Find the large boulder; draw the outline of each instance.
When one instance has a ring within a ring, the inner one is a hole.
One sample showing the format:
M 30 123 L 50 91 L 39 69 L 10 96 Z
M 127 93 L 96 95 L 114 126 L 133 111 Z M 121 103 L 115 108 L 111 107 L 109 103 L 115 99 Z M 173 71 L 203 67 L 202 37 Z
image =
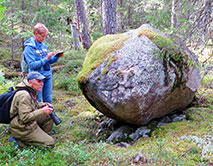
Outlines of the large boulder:
M 177 45 L 172 42 L 165 34 L 147 24 L 146 24 L 135 30 L 126 33 L 114 35 L 108 35 L 104 36 L 95 42 L 90 49 L 85 59 L 82 70 L 78 75 L 77 80 L 83 93 L 89 102 L 98 110 L 107 116 L 114 119 L 139 126 L 146 124 L 151 120 L 155 118 L 159 118 L 167 114 L 173 113 L 186 107 L 192 102 L 194 95 L 200 84 L 201 79 L 199 70 L 198 69 L 199 64 L 196 56 L 187 49 L 180 51 Z

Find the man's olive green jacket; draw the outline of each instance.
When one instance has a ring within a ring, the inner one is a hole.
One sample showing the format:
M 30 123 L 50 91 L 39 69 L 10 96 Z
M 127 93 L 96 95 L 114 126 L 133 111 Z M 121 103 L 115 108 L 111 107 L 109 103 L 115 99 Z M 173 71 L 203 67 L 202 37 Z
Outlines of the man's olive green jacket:
M 10 123 L 10 129 L 9 127 L 12 136 L 16 138 L 20 138 L 26 135 L 27 135 L 36 129 L 38 125 L 37 124 L 36 119 L 43 114 L 44 114 L 42 110 L 40 108 L 46 105 L 44 104 L 46 103 L 39 103 L 35 100 L 36 98 L 36 92 L 29 84 L 27 80 L 22 81 L 24 82 L 19 83 L 16 87 L 16 89 L 23 88 L 25 88 L 29 91 L 23 90 L 16 92 L 12 101 L 10 111 L 10 118 L 14 117 Z

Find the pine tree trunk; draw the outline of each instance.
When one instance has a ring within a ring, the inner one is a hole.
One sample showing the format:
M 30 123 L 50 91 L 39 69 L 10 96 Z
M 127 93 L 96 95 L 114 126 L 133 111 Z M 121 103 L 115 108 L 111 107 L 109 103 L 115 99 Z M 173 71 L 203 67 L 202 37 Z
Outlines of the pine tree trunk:
M 123 18 L 124 14 L 123 13 L 123 8 L 122 10 L 123 6 L 123 0 L 119 0 L 119 2 L 118 3 L 121 10 L 119 12 L 119 17 L 118 26 L 119 30 L 117 31 L 122 32 L 123 32 L 124 28 L 124 22 Z
M 22 32 L 25 32 L 25 18 L 23 14 L 22 19 Z M 22 11 L 26 10 L 25 9 L 25 0 L 22 0 Z M 22 38 L 22 49 L 24 52 L 24 38 Z
M 76 25 L 72 24 L 70 24 L 70 26 L 72 33 L 72 38 L 74 39 L 73 44 L 75 50 L 76 50 L 80 49 L 79 39 L 79 35 Z
M 204 7 L 204 11 L 203 24 L 205 28 L 204 29 L 204 38 L 207 38 L 208 35 L 210 39 L 212 38 L 211 35 L 212 32 L 211 29 L 212 17 L 211 19 L 212 11 L 212 1 L 210 0 L 205 0 Z
M 102 13 L 103 17 L 103 35 L 110 34 L 115 34 L 117 33 L 117 29 L 116 14 L 116 0 L 103 0 L 103 15 Z
M 128 17 L 127 22 L 128 26 L 131 26 L 131 19 L 132 15 L 131 10 L 131 0 L 128 0 Z
M 177 6 L 176 8 L 177 2 L 177 0 L 173 0 L 172 3 L 172 7 L 171 20 L 171 28 L 176 28 L 177 26 L 177 17 L 176 13 L 177 11 L 176 10 Z
M 39 0 L 37 0 L 37 4 L 36 4 L 38 8 L 39 6 Z
M 11 37 L 11 43 L 10 50 L 12 62 L 14 61 L 14 35 L 12 32 Z M 11 20 L 11 30 L 14 30 L 14 22 L 15 21 Z M 11 12 L 13 16 L 14 14 L 14 8 L 12 6 Z
M 61 30 L 58 35 L 59 48 L 61 51 L 62 47 L 62 35 Z
M 82 30 L 80 34 L 82 42 L 83 48 L 85 49 L 89 49 L 92 44 L 90 36 L 88 29 L 88 25 L 87 24 L 85 11 L 84 4 L 83 0 L 75 0 L 75 4 L 76 8 L 77 16 L 78 21 L 77 22 L 79 21 L 82 25 Z

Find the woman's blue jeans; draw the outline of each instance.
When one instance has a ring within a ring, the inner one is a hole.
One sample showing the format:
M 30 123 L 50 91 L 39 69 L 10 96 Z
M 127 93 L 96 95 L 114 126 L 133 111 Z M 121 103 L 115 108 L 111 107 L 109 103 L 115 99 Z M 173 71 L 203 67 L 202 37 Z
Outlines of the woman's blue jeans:
M 37 91 L 37 96 L 38 94 L 37 99 L 40 103 L 41 102 L 43 98 L 43 102 L 53 103 L 52 102 L 52 75 L 51 75 L 47 77 L 43 80 L 43 84 L 44 84 L 42 89 L 41 91 Z

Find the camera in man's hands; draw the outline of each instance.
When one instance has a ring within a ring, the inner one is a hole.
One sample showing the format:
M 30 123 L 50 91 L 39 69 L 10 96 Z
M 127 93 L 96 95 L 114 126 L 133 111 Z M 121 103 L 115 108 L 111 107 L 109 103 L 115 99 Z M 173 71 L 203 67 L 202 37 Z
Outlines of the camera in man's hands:
M 58 115 L 55 114 L 55 112 L 52 112 L 50 115 L 50 116 L 53 120 L 53 122 L 57 125 L 58 125 L 62 122 L 60 118 L 56 116 Z M 50 106 L 48 107 L 54 109 L 53 106 Z

